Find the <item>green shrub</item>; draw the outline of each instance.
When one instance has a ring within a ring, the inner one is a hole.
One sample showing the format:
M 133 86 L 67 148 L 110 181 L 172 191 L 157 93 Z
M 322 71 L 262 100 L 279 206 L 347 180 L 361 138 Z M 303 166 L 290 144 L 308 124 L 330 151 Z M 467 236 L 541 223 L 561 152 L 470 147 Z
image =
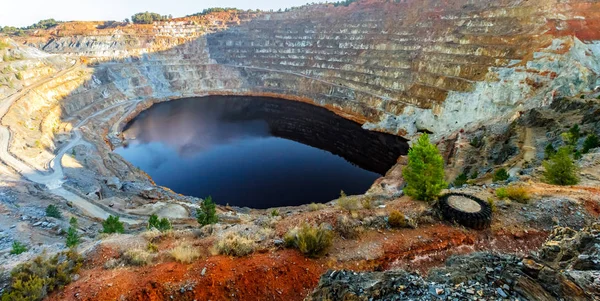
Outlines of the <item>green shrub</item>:
M 70 220 L 70 226 L 67 232 L 66 242 L 66 246 L 70 248 L 74 247 L 78 245 L 80 241 L 80 239 L 77 233 L 77 219 L 73 216 Z
M 407 226 L 407 223 L 406 218 L 404 214 L 397 210 L 393 210 L 388 217 L 388 223 L 391 227 L 396 228 L 403 228 Z
M 278 209 L 272 209 L 270 214 L 271 214 L 272 217 L 276 217 L 280 215 L 280 213 Z
M 124 233 L 124 227 L 123 222 L 120 222 L 118 216 L 114 216 L 110 215 L 102 224 L 103 228 L 103 233 L 109 233 L 107 234 L 118 233 Z
M 162 232 L 172 229 L 172 225 L 171 224 L 167 218 L 163 218 L 159 220 L 159 218 L 156 214 L 152 214 L 149 218 L 148 224 L 147 228 L 150 229 L 154 228 Z
M 508 197 L 508 193 L 506 189 L 507 188 L 501 187 L 503 188 L 497 188 L 495 192 L 497 197 L 500 199 L 506 199 Z
M 55 218 L 60 219 L 62 219 L 62 215 L 58 208 L 54 205 L 50 204 L 51 205 L 48 205 L 45 212 L 46 214 L 46 216 Z
M 19 72 L 15 74 L 16 79 L 19 80 L 23 80 L 23 76 L 21 72 Z
M 497 211 L 497 207 L 493 198 L 488 198 L 487 201 L 490 207 L 492 212 L 496 212 Z
M 506 196 L 511 200 L 521 203 L 526 203 L 529 201 L 530 197 L 527 190 L 522 186 L 510 186 L 505 189 Z
M 556 153 L 556 150 L 551 143 L 548 143 L 545 148 L 544 152 L 545 156 L 545 159 L 548 159 Z
M 210 224 L 214 224 L 218 222 L 218 218 L 216 215 L 216 205 L 212 200 L 212 196 L 208 196 L 201 204 L 201 208 L 197 209 L 197 220 L 200 225 L 204 226 Z
M 11 248 L 10 254 L 14 255 L 18 255 L 23 253 L 27 251 L 28 249 L 26 245 L 18 241 L 14 241 L 12 245 L 12 250 Z
M 307 256 L 313 258 L 321 256 L 325 254 L 327 250 L 332 244 L 333 236 L 332 231 L 327 229 L 322 226 L 311 226 L 307 224 L 303 224 L 300 229 L 296 228 L 291 230 L 285 235 L 284 240 L 288 247 L 294 247 Z
M 255 241 L 247 237 L 239 235 L 240 234 L 230 232 L 225 238 L 221 239 L 216 242 L 215 247 L 219 254 L 226 255 L 235 256 L 239 257 L 248 255 L 254 252 L 256 245 Z
M 508 179 L 509 177 L 509 175 L 505 168 L 500 168 L 502 169 L 497 170 L 493 176 L 493 182 L 504 181 Z
M 20 264 L 11 271 L 11 282 L 10 286 L 2 296 L 2 301 L 29 300 L 42 300 L 52 292 L 56 290 L 61 289 L 66 285 L 71 282 L 72 275 L 77 273 L 82 263 L 82 259 L 75 251 L 68 251 L 57 254 L 50 258 L 38 257 L 31 261 Z
M 600 147 L 600 139 L 594 134 L 589 134 L 584 141 L 582 151 L 584 154 L 589 152 L 591 149 L 595 148 Z
M 566 132 L 561 134 L 561 136 L 566 145 L 576 146 L 577 142 L 579 139 L 581 135 L 579 125 L 575 124 Z
M 476 170 L 471 174 L 470 179 L 474 180 L 478 178 L 479 175 L 477 170 Z
M 453 185 L 456 187 L 461 187 L 465 184 L 467 184 L 467 179 L 468 181 L 467 175 L 463 172 L 454 180 Z
M 569 147 L 561 147 L 554 156 L 542 163 L 545 169 L 544 174 L 544 179 L 546 183 L 557 185 L 574 185 L 579 182 L 578 169 L 574 163 L 570 156 L 571 150 Z
M 427 134 L 423 134 L 411 148 L 408 154 L 408 164 L 403 170 L 403 176 L 407 184 L 404 191 L 407 195 L 423 201 L 431 201 L 436 199 L 441 191 L 448 185 L 444 180 L 444 163 L 439 151 L 436 146 L 431 144 Z
M 0 41 L 0 51 L 5 49 L 5 48 L 9 47 L 9 44 L 3 41 Z

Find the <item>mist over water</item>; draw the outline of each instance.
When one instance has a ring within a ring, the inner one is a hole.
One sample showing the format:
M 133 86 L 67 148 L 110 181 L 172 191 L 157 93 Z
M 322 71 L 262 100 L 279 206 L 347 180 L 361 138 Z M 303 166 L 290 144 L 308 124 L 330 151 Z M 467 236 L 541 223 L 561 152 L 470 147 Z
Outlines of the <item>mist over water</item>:
M 130 122 L 124 131 L 124 135 L 129 144 L 114 151 L 149 174 L 158 185 L 165 186 L 179 193 L 200 197 L 212 196 L 217 203 L 262 208 L 329 201 L 338 197 L 342 189 L 348 194 L 364 193 L 381 174 L 385 173 L 407 149 L 406 141 L 399 137 L 363 130 L 358 124 L 344 119 L 322 108 L 302 103 L 270 98 L 213 96 L 209 97 L 182 99 L 154 105 Z

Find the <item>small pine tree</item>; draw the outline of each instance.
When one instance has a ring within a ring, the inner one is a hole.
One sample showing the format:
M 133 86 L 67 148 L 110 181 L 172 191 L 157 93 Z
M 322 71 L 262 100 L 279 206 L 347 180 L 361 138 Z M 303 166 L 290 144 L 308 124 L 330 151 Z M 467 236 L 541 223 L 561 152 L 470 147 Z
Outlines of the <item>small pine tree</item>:
M 55 218 L 60 219 L 62 218 L 62 214 L 61 213 L 56 206 L 51 204 L 52 205 L 48 205 L 45 212 L 46 212 L 46 216 Z
M 505 168 L 500 168 L 502 169 L 497 170 L 493 177 L 493 182 L 504 181 L 508 179 L 509 177 L 509 175 Z
M 579 127 L 576 123 L 566 132 L 561 134 L 561 136 L 566 145 L 576 146 L 577 142 L 579 139 L 581 135 Z
M 442 156 L 436 146 L 430 143 L 428 134 L 424 134 L 416 142 L 409 151 L 408 156 L 408 164 L 403 170 L 403 176 L 407 184 L 404 190 L 406 194 L 419 200 L 427 201 L 431 201 L 435 200 L 441 191 L 448 185 L 444 180 L 444 164 Z
M 216 205 L 212 200 L 212 196 L 208 196 L 201 204 L 201 208 L 197 209 L 197 222 L 203 226 L 210 224 L 214 224 L 218 222 L 218 218 L 216 215 Z
M 600 147 L 600 139 L 594 134 L 589 134 L 586 138 L 583 144 L 582 153 L 587 153 L 592 149 L 598 147 Z
M 571 148 L 567 147 L 561 147 L 554 156 L 552 156 L 549 160 L 542 162 L 545 169 L 544 175 L 544 179 L 547 183 L 557 185 L 574 185 L 579 182 L 578 169 L 570 156 L 572 152 Z
M 109 217 L 102 223 L 103 227 L 103 233 L 109 233 L 107 234 L 116 233 L 124 233 L 124 229 L 123 222 L 120 222 L 118 216 L 115 216 L 109 215 Z
M 77 229 L 78 223 L 76 218 L 72 216 L 69 222 L 70 226 L 67 232 L 66 242 L 66 246 L 70 248 L 74 247 L 78 245 L 80 241 L 80 239 L 77 233 Z

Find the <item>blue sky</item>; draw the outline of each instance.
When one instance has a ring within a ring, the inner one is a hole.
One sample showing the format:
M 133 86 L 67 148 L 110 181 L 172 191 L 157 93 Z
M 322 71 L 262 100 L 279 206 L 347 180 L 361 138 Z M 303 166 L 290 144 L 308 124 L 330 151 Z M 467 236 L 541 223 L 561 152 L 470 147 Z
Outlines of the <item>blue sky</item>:
M 0 26 L 16 26 L 20 27 L 30 25 L 42 19 L 52 18 L 63 21 L 80 20 L 121 20 L 128 18 L 136 12 L 151 11 L 165 15 L 182 16 L 198 12 L 210 7 L 235 7 L 243 9 L 276 9 L 302 5 L 311 2 L 320 2 L 312 0 L 256 0 L 252 1 L 242 0 L 114 0 L 0 0 Z

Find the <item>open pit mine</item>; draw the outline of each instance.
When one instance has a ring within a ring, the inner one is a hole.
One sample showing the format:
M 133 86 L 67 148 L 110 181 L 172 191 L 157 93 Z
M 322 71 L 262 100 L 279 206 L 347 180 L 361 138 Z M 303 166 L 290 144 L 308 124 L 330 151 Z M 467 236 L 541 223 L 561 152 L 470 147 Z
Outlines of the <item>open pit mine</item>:
M 185 17 L 160 17 L 149 21 L 56 22 L 20 29 L 0 28 L 0 300 L 600 300 L 600 2 L 591 0 L 423 0 L 353 0 L 334 3 L 313 4 L 278 11 L 214 9 Z

